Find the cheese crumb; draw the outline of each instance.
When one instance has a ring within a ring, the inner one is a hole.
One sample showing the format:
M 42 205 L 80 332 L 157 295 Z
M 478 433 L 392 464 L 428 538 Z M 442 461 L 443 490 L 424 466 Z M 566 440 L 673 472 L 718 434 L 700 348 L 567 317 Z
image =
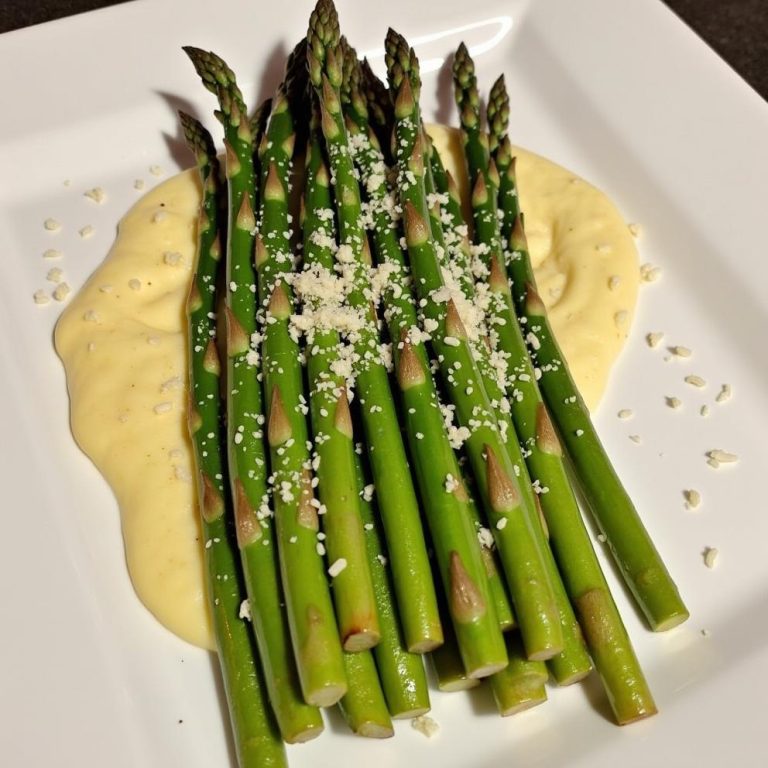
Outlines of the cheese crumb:
M 347 560 L 344 558 L 339 558 L 326 570 L 331 578 L 334 578 L 344 571 L 347 566 Z
M 53 292 L 52 295 L 55 300 L 60 302 L 65 300 L 68 296 L 71 291 L 69 285 L 65 282 L 60 282 L 57 286 Z
M 666 404 L 669 408 L 674 409 L 678 409 L 681 407 L 682 403 L 680 399 L 674 396 L 665 397 Z
M 695 387 L 702 388 L 706 386 L 706 381 L 701 377 L 697 375 L 689 375 L 684 378 L 685 382 Z
M 682 492 L 685 500 L 685 507 L 688 509 L 695 509 L 699 507 L 701 503 L 701 494 L 696 489 L 687 489 Z
M 508 522 L 508 518 L 504 517 L 500 517 L 496 524 L 496 528 L 499 530 L 503 530 L 506 526 Z
M 617 414 L 618 418 L 623 419 L 628 419 L 633 417 L 633 411 L 630 409 L 620 409 Z
M 706 456 L 708 457 L 708 464 L 714 468 L 719 468 L 720 464 L 738 463 L 739 458 L 736 454 L 720 449 L 714 449 L 706 452 Z
M 637 223 L 632 222 L 627 224 L 630 233 L 633 237 L 638 238 L 641 234 L 642 230 L 641 226 Z
M 607 540 L 607 536 L 603 533 L 599 533 L 596 538 L 601 543 L 605 543 Z
M 706 547 L 703 552 L 703 557 L 704 563 L 706 567 L 711 569 L 715 567 L 719 554 L 718 549 L 713 547 Z
M 78 230 L 79 234 L 82 239 L 88 239 L 93 236 L 95 232 L 95 228 L 91 225 L 87 225 Z
M 448 473 L 445 480 L 444 486 L 447 493 L 451 493 L 460 487 L 460 483 L 458 479 L 453 476 L 452 474 Z
M 438 732 L 440 728 L 439 724 L 432 718 L 427 715 L 422 715 L 411 720 L 412 729 L 413 728 L 428 738 L 430 738 Z
M 629 316 L 628 310 L 618 310 L 614 315 L 614 321 L 616 325 L 620 327 L 626 324 Z
M 487 549 L 491 549 L 493 547 L 494 543 L 493 535 L 489 529 L 485 527 L 480 527 L 477 532 L 477 538 L 481 545 Z
M 619 286 L 621 282 L 621 277 L 617 275 L 613 275 L 609 278 L 608 285 L 609 289 L 612 291 L 616 290 Z
M 60 250 L 54 249 L 46 249 L 43 253 L 43 258 L 48 259 L 56 259 L 61 258 L 63 254 Z
M 651 348 L 657 348 L 664 336 L 663 332 L 651 332 L 646 335 L 646 339 L 647 345 Z
M 252 621 L 251 609 L 250 608 L 250 603 L 248 599 L 244 599 L 240 604 L 239 613 L 239 618 L 248 621 Z
M 140 290 L 142 286 L 141 281 L 135 278 L 133 278 L 128 281 L 128 285 L 130 289 L 136 291 Z
M 154 176 L 159 177 L 164 175 L 164 169 L 159 165 L 155 164 L 149 166 L 149 172 Z
M 97 186 L 91 189 L 84 192 L 84 196 L 90 199 L 99 204 L 100 204 L 106 199 L 106 195 L 103 188 Z
M 661 274 L 661 270 L 660 268 L 649 263 L 643 263 L 640 268 L 640 275 L 641 281 L 646 283 L 655 282 Z
M 710 410 L 708 405 L 704 404 L 700 408 L 699 412 L 702 417 L 706 417 L 710 415 L 709 414 Z
M 163 255 L 163 260 L 165 264 L 172 266 L 178 265 L 182 258 L 182 254 L 177 251 L 166 251 Z
M 63 276 L 63 271 L 59 268 L 56 267 L 49 270 L 45 278 L 50 282 L 58 284 L 62 282 Z
M 90 309 L 85 312 L 83 316 L 83 320 L 87 322 L 92 322 L 96 323 L 100 322 L 100 316 L 97 311 L 93 310 L 94 309 Z
M 692 355 L 692 350 L 684 346 L 677 345 L 669 348 L 669 350 L 674 356 L 682 358 L 690 358 Z
M 143 190 L 145 187 L 145 181 L 142 179 L 136 179 L 133 185 L 135 190 Z
M 50 303 L 50 297 L 46 294 L 44 290 L 40 289 L 33 292 L 33 299 L 36 305 L 44 305 Z
M 59 221 L 53 218 L 47 218 L 44 222 L 44 228 L 49 231 L 53 232 L 57 232 L 61 229 L 61 225 Z
M 723 384 L 720 391 L 715 398 L 716 403 L 722 403 L 727 401 L 731 399 L 732 395 L 732 390 L 731 385 L 727 384 Z
M 153 410 L 156 415 L 160 415 L 169 412 L 172 408 L 172 402 L 167 401 L 156 404 L 153 408 Z
M 636 444 L 640 444 L 641 443 L 641 439 L 639 435 L 633 434 L 629 435 L 629 439 Z

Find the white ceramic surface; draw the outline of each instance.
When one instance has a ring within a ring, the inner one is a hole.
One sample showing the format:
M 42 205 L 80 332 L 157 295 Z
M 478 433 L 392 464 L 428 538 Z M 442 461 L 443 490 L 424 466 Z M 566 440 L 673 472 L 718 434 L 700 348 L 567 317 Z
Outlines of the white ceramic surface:
M 288 750 L 293 768 L 353 765 L 383 768 L 410 763 L 447 768 L 506 765 L 548 767 L 768 765 L 764 696 L 768 679 L 768 517 L 765 506 L 768 365 L 764 337 L 768 324 L 765 215 L 768 193 L 768 106 L 661 4 L 644 0 L 514 0 L 362 3 L 340 2 L 343 28 L 360 51 L 379 52 L 388 23 L 412 39 L 425 66 L 424 97 L 426 115 L 455 123 L 444 59 L 463 37 L 473 47 L 483 88 L 504 70 L 511 94 L 513 140 L 570 167 L 611 193 L 629 220 L 641 223 L 640 258 L 663 267 L 662 280 L 644 288 L 630 340 L 597 416 L 598 427 L 692 611 L 688 624 L 663 636 L 646 631 L 618 586 L 616 593 L 661 709 L 659 717 L 622 729 L 609 722 L 598 682 L 551 692 L 549 704 L 505 721 L 496 717 L 488 694 L 433 694 L 434 716 L 442 728 L 431 741 L 401 723 L 395 739 L 377 744 L 350 737 L 336 717 L 321 740 Z M 76 289 L 108 250 L 118 218 L 138 195 L 133 180 L 157 183 L 148 166 L 158 164 L 169 174 L 189 163 L 174 121 L 178 105 L 209 116 L 213 105 L 179 47 L 188 43 L 217 50 L 231 63 L 252 103 L 277 83 L 285 51 L 304 31 L 311 4 L 143 0 L 0 36 L 0 244 L 0 295 L 2 550 L 0 557 L 0 763 L 12 767 L 206 768 L 232 765 L 212 658 L 162 630 L 135 599 L 124 565 L 117 509 L 109 490 L 70 438 L 64 377 L 50 340 L 59 305 L 36 307 L 31 298 L 51 266 L 60 266 Z M 642 339 L 651 330 L 665 331 L 665 342 L 692 347 L 692 359 L 665 361 L 665 348 L 650 350 Z M 705 450 L 721 447 L 741 455 L 740 464 L 713 470 L 705 464 Z M 704 504 L 695 512 L 683 508 L 682 489 L 699 488 Z M 705 568 L 701 552 L 709 545 L 721 550 L 716 568 Z M 714 396 L 727 381 L 735 394 L 728 404 L 714 404 Z M 109 197 L 99 206 L 82 194 L 98 184 Z M 40 257 L 45 248 L 61 248 L 66 256 L 56 265 Z M 708 380 L 703 391 L 682 382 L 689 372 Z M 47 216 L 62 221 L 62 231 L 53 235 L 42 227 Z M 680 411 L 665 407 L 666 394 L 682 398 Z M 616 419 L 619 407 L 636 411 L 632 422 Z M 85 241 L 77 231 L 89 223 L 97 231 Z M 709 419 L 697 414 L 702 403 L 710 403 Z

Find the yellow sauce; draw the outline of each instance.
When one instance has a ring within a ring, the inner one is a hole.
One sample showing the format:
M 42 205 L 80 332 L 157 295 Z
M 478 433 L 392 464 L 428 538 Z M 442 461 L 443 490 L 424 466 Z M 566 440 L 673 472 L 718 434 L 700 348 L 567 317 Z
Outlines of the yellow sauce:
M 195 254 L 195 228 L 200 192 L 195 169 L 168 180 L 141 199 L 121 221 L 116 241 L 108 256 L 61 316 L 56 331 L 56 347 L 66 369 L 73 436 L 111 485 L 120 507 L 128 570 L 139 598 L 164 626 L 185 640 L 202 647 L 214 647 L 205 603 L 203 570 L 192 468 L 191 446 L 186 430 L 186 363 L 185 304 Z M 557 165 L 518 148 L 518 180 L 531 253 L 539 287 L 569 365 L 588 405 L 593 409 L 604 390 L 610 370 L 630 327 L 639 281 L 636 249 L 626 224 L 612 203 L 598 190 Z M 457 132 L 432 126 L 428 130 L 462 189 L 467 189 Z

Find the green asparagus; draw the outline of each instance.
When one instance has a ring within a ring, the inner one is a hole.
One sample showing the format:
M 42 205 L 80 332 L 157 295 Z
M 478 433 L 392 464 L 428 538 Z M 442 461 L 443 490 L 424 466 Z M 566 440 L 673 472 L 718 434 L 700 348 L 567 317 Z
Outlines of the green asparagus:
M 203 195 L 198 224 L 198 257 L 188 302 L 190 381 L 189 433 L 192 440 L 204 549 L 209 605 L 239 763 L 244 768 L 288 765 L 279 730 L 269 706 L 266 688 L 250 633 L 240 616 L 244 593 L 241 574 L 237 566 L 235 538 L 232 523 L 232 498 L 228 492 L 222 407 L 219 395 L 221 367 L 215 339 L 216 285 L 221 257 L 220 235 L 226 228 L 219 223 L 218 186 L 218 162 L 210 135 L 197 120 L 180 112 L 185 137 L 196 158 L 202 184 Z

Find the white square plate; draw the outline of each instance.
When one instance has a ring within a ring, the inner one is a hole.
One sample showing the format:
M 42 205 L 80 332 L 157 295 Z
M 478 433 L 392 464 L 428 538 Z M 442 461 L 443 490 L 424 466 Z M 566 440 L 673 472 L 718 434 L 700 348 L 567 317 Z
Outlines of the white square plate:
M 463 37 L 473 47 L 483 89 L 503 70 L 512 96 L 512 140 L 567 166 L 610 192 L 629 221 L 642 223 L 641 258 L 663 267 L 662 280 L 643 288 L 635 327 L 596 419 L 605 443 L 692 610 L 688 624 L 657 636 L 645 630 L 618 585 L 615 591 L 660 707 L 659 717 L 621 729 L 610 722 L 598 682 L 551 692 L 548 705 L 502 721 L 485 694 L 433 694 L 434 716 L 443 728 L 431 741 L 401 723 L 395 739 L 373 744 L 347 735 L 336 718 L 321 739 L 289 750 L 291 766 L 344 766 L 360 761 L 373 768 L 415 763 L 446 767 L 499 765 L 639 768 L 643 766 L 768 765 L 764 697 L 768 680 L 768 516 L 765 511 L 768 362 L 764 338 L 768 324 L 765 207 L 768 202 L 768 106 L 659 3 L 636 0 L 516 0 L 356 3 L 340 2 L 343 29 L 359 51 L 377 52 L 389 23 L 410 37 L 423 61 L 425 114 L 456 123 L 444 60 Z M 180 106 L 210 116 L 213 105 L 179 47 L 188 43 L 216 50 L 230 62 L 252 104 L 277 84 L 286 51 L 305 32 L 310 3 L 141 1 L 0 36 L 0 241 L 3 245 L 0 314 L 3 524 L 0 654 L 0 763 L 15 768 L 222 766 L 232 764 L 213 659 L 164 632 L 137 602 L 125 570 L 116 505 L 109 490 L 69 436 L 64 376 L 50 340 L 59 305 L 35 306 L 31 294 L 46 285 L 43 249 L 60 248 L 67 280 L 76 289 L 102 259 L 113 239 L 117 220 L 138 196 L 133 180 L 157 183 L 148 166 L 160 164 L 168 174 L 191 163 L 176 130 L 175 109 Z M 666 361 L 664 349 L 649 350 L 642 338 L 651 329 L 693 349 L 692 359 Z M 740 454 L 740 464 L 712 470 L 703 454 L 714 447 Z M 699 488 L 704 500 L 699 512 L 684 509 L 682 489 Z M 701 552 L 708 545 L 721 550 L 715 569 L 704 568 Z M 732 384 L 734 396 L 726 405 L 713 403 L 722 383 Z M 681 381 L 690 372 L 706 378 L 708 387 L 697 391 Z M 99 206 L 82 194 L 98 184 L 109 197 Z M 42 228 L 47 216 L 63 222 L 59 234 Z M 615 418 L 619 407 L 636 411 L 632 423 Z M 677 412 L 665 407 L 665 394 L 683 399 Z M 87 223 L 96 228 L 90 240 L 77 235 Z M 702 403 L 710 403 L 709 419 L 698 415 Z M 640 446 L 627 440 L 629 432 L 643 437 Z

